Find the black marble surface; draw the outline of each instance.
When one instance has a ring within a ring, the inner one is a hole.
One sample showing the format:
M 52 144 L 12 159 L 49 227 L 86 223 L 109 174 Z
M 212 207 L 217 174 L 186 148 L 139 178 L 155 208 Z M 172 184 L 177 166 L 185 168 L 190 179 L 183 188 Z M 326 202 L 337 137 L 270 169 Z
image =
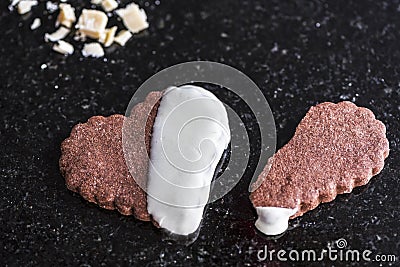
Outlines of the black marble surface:
M 269 249 L 312 249 L 321 250 L 338 238 L 345 238 L 350 249 L 371 250 L 374 254 L 400 254 L 399 208 L 400 196 L 399 170 L 400 122 L 400 1 L 231 1 L 162 0 L 158 1 L 138 1 L 148 13 L 150 29 L 136 36 L 123 48 L 111 47 L 104 59 L 84 59 L 77 50 L 73 56 L 66 57 L 53 53 L 49 45 L 43 42 L 43 33 L 53 31 L 54 14 L 43 15 L 43 3 L 28 16 L 21 17 L 7 9 L 8 1 L 0 2 L 0 169 L 1 215 L 0 265 L 19 266 L 75 265 L 92 266 L 117 264 L 138 266 L 173 265 L 249 265 L 266 264 L 257 261 L 257 251 L 267 245 Z M 190 246 L 181 246 L 162 240 L 160 232 L 150 224 L 101 209 L 67 190 L 58 169 L 59 145 L 76 123 L 86 121 L 90 116 L 123 113 L 135 89 L 154 73 L 173 64 L 200 59 L 226 63 L 244 72 L 256 82 L 270 102 L 277 123 L 278 148 L 286 143 L 294 133 L 294 129 L 309 107 L 320 102 L 348 100 L 371 109 L 387 127 L 391 151 L 384 170 L 367 185 L 318 208 L 290 222 L 290 230 L 278 239 L 266 238 L 256 231 L 254 225 L 256 215 L 248 199 L 247 187 L 250 177 L 244 177 L 238 186 L 221 200 L 209 205 L 198 240 Z M 370 265 L 366 262 L 325 261 L 321 263 L 299 263 L 303 265 Z M 41 28 L 33 32 L 28 28 L 35 16 L 43 16 Z M 275 266 L 288 266 L 296 263 L 275 261 Z

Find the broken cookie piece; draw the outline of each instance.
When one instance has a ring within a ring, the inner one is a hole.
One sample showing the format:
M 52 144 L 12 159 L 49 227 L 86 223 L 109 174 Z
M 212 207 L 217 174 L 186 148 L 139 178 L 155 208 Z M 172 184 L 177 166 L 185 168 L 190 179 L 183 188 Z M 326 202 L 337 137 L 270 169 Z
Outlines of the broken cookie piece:
M 65 179 L 68 189 L 81 194 L 86 200 L 93 202 L 106 209 L 116 209 L 124 215 L 133 215 L 140 220 L 149 221 L 150 217 L 147 211 L 147 203 L 146 194 L 134 180 L 147 180 L 148 164 L 148 156 L 139 154 L 131 158 L 136 168 L 134 173 L 137 177 L 133 178 L 126 165 L 122 147 L 122 130 L 125 117 L 121 115 L 113 115 L 109 117 L 96 116 L 91 118 L 85 123 L 76 125 L 67 139 L 63 141 L 61 147 L 60 170 Z M 135 119 L 135 123 L 140 123 L 148 120 L 145 131 L 139 131 L 132 134 L 146 134 L 145 139 L 148 147 L 144 149 L 145 153 L 150 150 L 150 141 L 155 112 L 150 112 L 161 96 L 161 92 L 152 92 L 147 97 L 145 101 L 139 104 L 132 111 L 132 115 Z M 142 144 L 131 144 L 136 147 Z
M 276 235 L 286 231 L 288 224 L 288 219 L 303 215 L 306 212 L 315 208 L 321 203 L 334 200 L 337 194 L 348 193 L 355 187 L 367 184 L 372 177 L 380 172 L 384 165 L 384 159 L 389 155 L 389 145 L 384 124 L 375 118 L 374 114 L 366 108 L 358 107 L 350 102 L 341 102 L 337 104 L 327 102 L 312 107 L 297 127 L 294 137 L 271 158 L 255 184 L 260 185 L 251 193 L 250 198 L 257 211 L 258 217 L 255 225 L 262 232 L 268 235 Z

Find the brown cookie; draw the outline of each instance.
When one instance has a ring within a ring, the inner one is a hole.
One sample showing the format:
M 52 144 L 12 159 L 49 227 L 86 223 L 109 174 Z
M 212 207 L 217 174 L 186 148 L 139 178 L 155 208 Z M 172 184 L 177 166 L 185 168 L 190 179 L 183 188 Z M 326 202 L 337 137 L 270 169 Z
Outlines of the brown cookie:
M 76 125 L 72 130 L 69 138 L 63 141 L 61 147 L 60 170 L 65 179 L 67 187 L 71 190 L 80 194 L 88 201 L 96 203 L 101 207 L 107 209 L 116 209 L 124 215 L 133 215 L 140 220 L 149 221 L 150 217 L 147 211 L 147 199 L 146 194 L 138 185 L 135 180 L 142 181 L 147 180 L 148 162 L 148 151 L 150 151 L 150 143 L 153 124 L 156 116 L 158 105 L 162 92 L 150 92 L 145 101 L 135 106 L 132 111 L 128 119 L 122 115 L 113 115 L 108 117 L 94 116 L 85 123 Z M 137 166 L 133 172 L 135 179 L 131 175 L 125 162 L 122 144 L 122 132 L 124 120 L 136 127 L 130 133 L 132 138 L 141 135 L 145 140 L 146 147 L 136 139 L 130 139 L 129 144 L 137 152 L 129 159 L 131 164 Z
M 369 109 L 358 107 L 350 102 L 341 102 L 337 104 L 326 102 L 311 108 L 297 127 L 294 137 L 270 159 L 264 170 L 260 175 L 257 182 L 262 184 L 250 194 L 250 199 L 255 207 L 277 207 L 297 209 L 297 211 L 291 218 L 299 217 L 304 213 L 317 207 L 319 203 L 332 201 L 338 194 L 351 192 L 354 187 L 367 184 L 371 177 L 379 173 L 384 165 L 384 159 L 389 155 L 389 145 L 386 135 L 386 129 L 383 123 L 376 119 L 374 115 Z

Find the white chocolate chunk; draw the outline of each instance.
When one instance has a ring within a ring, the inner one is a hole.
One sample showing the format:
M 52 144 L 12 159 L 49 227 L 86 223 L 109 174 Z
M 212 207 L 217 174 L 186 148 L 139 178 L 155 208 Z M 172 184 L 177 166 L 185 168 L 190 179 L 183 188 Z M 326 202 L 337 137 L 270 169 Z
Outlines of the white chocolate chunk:
M 64 41 L 60 40 L 53 46 L 53 50 L 57 52 L 65 55 L 69 55 L 73 54 L 74 50 L 73 46 L 71 44 Z
M 18 3 L 18 13 L 22 15 L 27 13 L 31 11 L 32 7 L 38 5 L 38 1 L 34 0 L 23 0 Z
M 41 22 L 40 18 L 35 18 L 32 23 L 30 27 L 31 30 L 34 30 L 40 27 L 41 26 Z
M 147 187 L 147 208 L 152 217 L 160 226 L 175 234 L 186 235 L 196 232 L 201 222 L 205 206 L 208 202 L 211 183 L 217 165 L 230 141 L 230 133 L 227 112 L 222 102 L 210 92 L 198 86 L 186 85 L 179 87 L 170 87 L 163 94 L 153 127 L 153 132 L 151 143 L 150 160 Z
M 117 8 L 118 7 L 118 3 L 114 0 L 103 0 L 101 3 L 103 9 L 107 12 L 109 12 Z
M 108 17 L 107 16 L 104 12 L 96 10 L 93 10 L 83 9 L 81 16 L 79 17 L 77 27 L 80 33 L 91 38 L 96 39 L 100 38 L 101 34 L 103 34 L 105 30 L 108 21 Z
M 118 35 L 114 38 L 114 42 L 115 42 L 122 46 L 125 46 L 126 42 L 132 37 L 132 33 L 126 30 L 123 30 L 118 33 Z
M 258 213 L 258 218 L 255 224 L 256 228 L 266 235 L 278 235 L 284 232 L 288 227 L 288 223 L 290 216 L 294 215 L 297 211 L 297 209 L 284 208 L 276 207 L 256 207 L 257 215 Z
M 9 10 L 12 11 L 13 11 L 15 7 L 20 1 L 21 0 L 12 0 L 9 6 L 8 7 Z
M 60 12 L 57 18 L 56 26 L 58 26 L 60 24 L 66 27 L 71 28 L 72 24 L 76 21 L 76 17 L 75 15 L 74 8 L 72 8 L 70 4 L 66 4 L 62 3 L 59 5 L 60 11 Z
M 91 4 L 98 5 L 100 5 L 102 1 L 103 0 L 91 0 Z
M 58 30 L 51 34 L 47 33 L 45 34 L 45 38 L 44 38 L 46 42 L 50 42 L 48 41 L 54 42 L 58 41 L 66 37 L 70 32 L 70 30 L 69 29 L 62 26 L 58 29 Z
M 14 6 L 13 7 L 17 5 L 20 1 L 21 0 L 12 0 L 10 6 Z
M 83 49 L 82 51 L 82 55 L 85 57 L 93 57 L 97 58 L 105 56 L 104 55 L 104 51 L 100 44 L 98 43 L 88 43 L 90 44 L 85 44 Z
M 115 35 L 117 30 L 117 26 L 115 26 L 109 29 L 106 29 L 104 33 L 103 33 L 99 39 L 99 42 L 103 43 L 105 47 L 109 47 L 114 41 Z
M 121 18 L 124 24 L 130 32 L 135 33 L 137 33 L 147 28 L 148 28 L 149 25 L 147 21 L 147 17 L 145 12 L 142 8 L 141 10 L 138 5 L 134 3 L 132 3 L 123 8 L 124 9 L 119 9 L 116 11 L 117 15 Z

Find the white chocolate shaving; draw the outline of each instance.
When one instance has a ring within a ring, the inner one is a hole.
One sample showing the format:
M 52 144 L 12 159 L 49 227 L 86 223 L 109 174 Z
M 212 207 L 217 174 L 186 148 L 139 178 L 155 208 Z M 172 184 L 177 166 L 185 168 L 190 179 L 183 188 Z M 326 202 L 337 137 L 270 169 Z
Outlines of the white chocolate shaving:
M 114 42 L 115 42 L 122 46 L 125 46 L 126 42 L 132 37 L 132 33 L 126 30 L 123 30 L 118 33 L 118 35 L 114 38 Z
M 88 43 L 90 44 L 85 44 L 83 49 L 82 51 L 82 55 L 85 57 L 93 57 L 97 58 L 105 56 L 104 55 L 104 51 L 100 44 L 98 43 Z
M 76 17 L 75 15 L 74 8 L 72 8 L 70 4 L 66 4 L 62 3 L 59 5 L 60 11 L 60 12 L 57 18 L 56 26 L 58 26 L 60 24 L 66 27 L 71 28 L 72 24 L 76 21 Z
M 13 11 L 15 7 L 20 1 L 21 0 L 12 0 L 9 6 L 8 7 L 9 10 L 12 11 Z
M 18 3 L 18 13 L 22 15 L 27 13 L 31 11 L 32 7 L 38 5 L 38 1 L 34 0 L 23 0 Z
M 103 0 L 101 3 L 103 9 L 107 12 L 109 12 L 117 8 L 118 7 L 118 3 L 114 0 Z
M 83 9 L 81 16 L 79 17 L 77 27 L 80 33 L 91 38 L 96 39 L 100 38 L 101 34 L 103 34 L 105 30 L 108 21 L 108 17 L 107 16 L 104 12 L 96 10 L 93 10 Z
M 41 26 L 41 22 L 40 18 L 35 18 L 30 27 L 31 30 L 35 30 Z
M 44 38 L 46 42 L 50 42 L 48 41 L 54 42 L 58 41 L 66 37 L 70 32 L 70 30 L 69 29 L 62 26 L 58 29 L 58 30 L 51 34 L 47 33 L 45 34 L 45 38 Z
M 20 1 L 21 0 L 12 0 L 10 6 L 16 6 Z
M 115 35 L 117 30 L 117 26 L 115 26 L 109 29 L 106 29 L 104 33 L 103 33 L 99 39 L 99 42 L 103 43 L 105 47 L 109 47 L 114 41 Z
M 147 17 L 145 12 L 142 8 L 141 10 L 138 5 L 134 3 L 132 3 L 123 8 L 124 9 L 119 9 L 116 11 L 117 15 L 121 18 L 124 24 L 130 32 L 135 33 L 137 33 L 147 28 L 148 28 L 149 25 L 147 21 Z
M 91 0 L 91 4 L 98 5 L 100 5 L 102 1 L 103 0 Z
M 57 52 L 65 55 L 69 55 L 73 54 L 74 50 L 73 46 L 71 44 L 61 40 L 59 42 L 53 46 L 53 50 Z

